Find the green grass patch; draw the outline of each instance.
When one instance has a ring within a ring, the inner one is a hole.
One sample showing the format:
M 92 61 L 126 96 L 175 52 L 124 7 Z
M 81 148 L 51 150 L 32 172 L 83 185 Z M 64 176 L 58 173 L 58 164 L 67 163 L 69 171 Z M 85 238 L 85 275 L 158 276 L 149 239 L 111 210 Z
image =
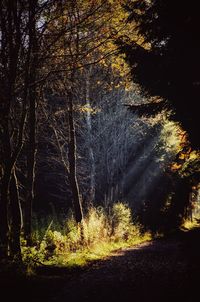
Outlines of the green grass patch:
M 63 229 L 59 228 L 56 230 L 52 223 L 47 228 L 42 238 L 32 247 L 27 247 L 24 243 L 23 250 L 23 258 L 28 267 L 42 265 L 72 267 L 83 266 L 93 261 L 107 258 L 114 252 L 121 249 L 130 247 L 152 239 L 150 233 L 142 234 L 140 225 L 137 223 L 132 221 L 132 214 L 130 208 L 125 204 L 118 202 L 110 209 L 109 214 L 102 208 L 97 208 L 93 207 L 89 209 L 82 224 L 77 224 L 72 215 L 68 217 L 64 223 L 62 222 Z M 36 230 L 39 235 L 39 229 Z M 42 236 L 37 235 L 39 239 Z
M 146 234 L 144 235 L 133 239 L 127 242 L 126 241 L 114 242 L 107 242 L 99 243 L 94 246 L 91 248 L 85 248 L 72 253 L 65 253 L 52 257 L 50 260 L 43 262 L 47 265 L 56 265 L 70 267 L 84 266 L 88 264 L 93 261 L 107 259 L 110 255 L 111 257 L 114 252 L 120 251 L 119 250 L 134 246 L 151 240 L 151 236 L 150 234 Z

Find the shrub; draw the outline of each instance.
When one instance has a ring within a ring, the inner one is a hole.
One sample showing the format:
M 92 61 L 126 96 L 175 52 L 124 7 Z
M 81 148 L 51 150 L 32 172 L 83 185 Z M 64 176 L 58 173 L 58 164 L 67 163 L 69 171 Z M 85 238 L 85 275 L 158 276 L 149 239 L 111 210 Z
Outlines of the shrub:
M 139 229 L 138 226 L 134 225 L 133 226 L 131 210 L 128 206 L 128 205 L 121 202 L 116 202 L 113 206 L 111 210 L 110 220 L 111 228 L 111 235 L 113 240 L 115 241 L 124 240 L 128 240 L 133 236 L 139 233 Z
M 63 231 L 60 226 L 56 231 L 53 225 L 53 219 L 49 224 L 41 240 L 37 242 L 35 247 L 28 248 L 24 245 L 23 252 L 24 260 L 26 263 L 35 264 L 43 262 L 65 264 L 71 261 L 73 262 L 78 257 L 83 260 L 86 255 L 92 255 L 96 257 L 97 251 L 101 251 L 101 255 L 102 255 L 115 248 L 125 246 L 132 244 L 135 240 L 140 242 L 142 240 L 140 234 L 140 228 L 137 224 L 133 224 L 131 210 L 128 205 L 121 202 L 117 202 L 112 207 L 109 214 L 106 214 L 105 210 L 101 207 L 96 208 L 92 207 L 89 209 L 82 223 L 77 224 L 71 212 L 65 222 Z
M 94 208 L 96 207 L 91 207 L 83 223 L 83 227 L 84 241 L 86 244 L 88 246 L 96 244 L 101 241 L 105 241 L 107 240 L 109 235 L 109 231 L 108 220 L 102 207 Z
M 44 239 L 45 243 L 45 247 L 46 255 L 47 258 L 51 257 L 51 256 L 59 254 L 65 251 L 66 249 L 66 236 L 62 235 L 60 232 L 56 231 L 48 230 Z
M 66 221 L 65 228 L 66 236 L 66 242 L 67 250 L 70 251 L 75 251 L 80 248 L 81 244 L 81 225 L 76 223 L 75 219 L 74 218 L 72 214 L 70 218 L 69 216 L 67 220 Z

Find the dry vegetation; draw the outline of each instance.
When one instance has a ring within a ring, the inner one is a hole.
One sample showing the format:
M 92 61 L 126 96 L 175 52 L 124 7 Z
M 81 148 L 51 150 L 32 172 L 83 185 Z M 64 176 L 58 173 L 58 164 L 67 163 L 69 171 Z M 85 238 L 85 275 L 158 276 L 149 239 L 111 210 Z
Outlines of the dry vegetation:
M 42 239 L 39 239 L 39 234 L 38 229 L 36 238 L 35 245 L 27 248 L 24 243 L 23 254 L 24 262 L 31 268 L 36 265 L 46 264 L 47 265 L 60 265 L 69 266 L 84 265 L 89 261 L 103 258 L 109 255 L 113 251 L 125 247 L 131 246 L 151 239 L 151 237 L 149 233 L 142 234 L 140 225 L 137 222 L 133 222 L 130 208 L 124 203 L 119 202 L 114 204 L 108 213 L 101 207 L 96 208 L 91 206 L 82 224 L 77 224 L 71 213 L 62 225 L 53 226 L 53 222 L 48 226 Z M 39 231 L 43 228 L 39 227 Z

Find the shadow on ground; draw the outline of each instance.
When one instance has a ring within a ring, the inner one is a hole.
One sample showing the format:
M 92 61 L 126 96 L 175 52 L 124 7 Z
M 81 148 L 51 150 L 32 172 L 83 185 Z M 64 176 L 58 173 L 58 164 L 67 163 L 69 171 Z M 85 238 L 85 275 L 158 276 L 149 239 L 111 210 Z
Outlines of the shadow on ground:
M 158 240 L 116 252 L 106 260 L 94 262 L 84 268 L 71 270 L 57 267 L 39 268 L 37 277 L 32 277 L 28 279 L 17 279 L 12 276 L 0 280 L 0 284 L 6 296 L 5 302 L 11 300 L 13 296 L 20 301 L 35 302 L 46 301 L 50 302 L 65 301 L 135 301 L 139 302 L 148 301 L 185 301 L 189 302 L 198 301 L 200 273 L 200 227 L 190 231 L 181 231 L 167 238 Z

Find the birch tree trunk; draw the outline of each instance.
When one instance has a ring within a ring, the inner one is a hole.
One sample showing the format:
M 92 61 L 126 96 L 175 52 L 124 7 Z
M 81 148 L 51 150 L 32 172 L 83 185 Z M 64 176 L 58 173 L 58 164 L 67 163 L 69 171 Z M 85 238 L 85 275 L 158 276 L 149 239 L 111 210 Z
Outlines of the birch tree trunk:
M 89 143 L 88 146 L 89 154 L 88 152 L 89 162 L 90 173 L 89 192 L 87 198 L 87 202 L 89 205 L 93 203 L 95 199 L 95 162 L 94 153 L 92 145 L 92 128 L 91 111 L 90 92 L 90 70 L 88 71 L 86 71 L 86 88 L 85 86 L 86 92 L 86 108 L 87 106 L 86 115 L 87 135 L 88 136 L 87 138 Z
M 82 221 L 83 217 L 82 207 L 80 194 L 79 192 L 79 188 L 77 180 L 76 161 L 76 138 L 74 121 L 73 112 L 74 112 L 73 105 L 73 96 L 72 91 L 68 91 L 68 115 L 69 135 L 68 158 L 69 162 L 69 180 L 71 188 L 72 194 L 73 203 L 74 207 L 75 215 L 76 222 L 79 223 Z

